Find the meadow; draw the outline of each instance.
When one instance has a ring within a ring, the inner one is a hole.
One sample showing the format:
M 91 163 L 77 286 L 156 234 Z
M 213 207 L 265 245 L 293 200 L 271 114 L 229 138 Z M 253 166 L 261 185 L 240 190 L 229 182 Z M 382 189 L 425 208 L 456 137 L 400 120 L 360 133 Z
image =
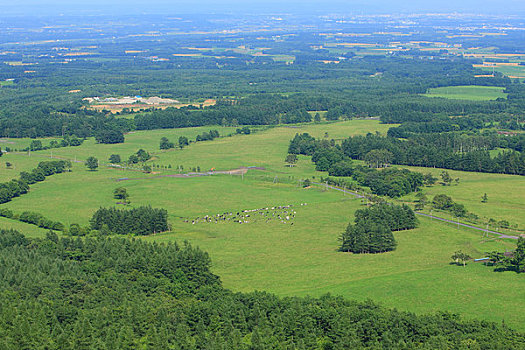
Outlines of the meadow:
M 525 66 L 495 66 L 494 70 L 512 78 L 518 77 L 521 78 L 525 78 Z M 482 69 L 486 71 L 492 72 L 493 67 L 483 67 Z
M 498 98 L 506 98 L 507 94 L 503 92 L 504 88 L 500 87 L 482 86 L 450 86 L 448 87 L 430 88 L 424 96 L 433 97 L 438 97 L 450 99 L 469 100 L 477 101 L 494 100 Z
M 502 220 L 506 220 L 513 224 L 517 224 L 521 230 L 525 230 L 525 217 L 523 214 L 525 211 L 525 189 L 523 177 L 511 175 L 482 173 L 447 170 L 452 178 L 460 178 L 459 184 L 453 184 L 449 186 L 438 185 L 422 188 L 430 201 L 437 194 L 445 194 L 452 197 L 457 202 L 465 205 L 468 211 L 472 212 L 484 219 L 493 218 L 498 221 Z M 415 167 L 403 167 L 408 169 L 425 173 L 430 173 L 435 177 L 440 179 L 440 173 L 444 170 L 440 169 Z M 415 195 L 412 194 L 401 199 L 411 201 L 415 201 Z M 485 203 L 482 202 L 482 196 L 486 193 L 489 200 Z M 442 212 L 437 216 L 443 216 Z
M 371 120 L 353 120 L 342 122 L 256 128 L 254 134 L 225 136 L 212 141 L 194 143 L 183 149 L 159 151 L 159 139 L 164 136 L 174 142 L 182 135 L 194 139 L 196 135 L 215 128 L 223 135 L 234 133 L 235 128 L 212 127 L 142 131 L 127 134 L 125 144 L 110 145 L 96 144 L 93 139 L 86 140 L 82 146 L 53 149 L 53 156 L 73 160 L 73 172 L 50 176 L 43 182 L 33 185 L 29 193 L 1 206 L 19 213 L 25 210 L 36 211 L 53 220 L 87 225 L 92 214 L 99 206 L 114 206 L 113 191 L 116 187 L 126 187 L 131 197 L 131 206 L 150 205 L 168 210 L 171 231 L 142 238 L 149 241 L 168 242 L 190 242 L 209 252 L 213 262 L 213 271 L 220 276 L 225 286 L 236 291 L 263 290 L 285 296 L 334 294 L 360 300 L 371 299 L 387 306 L 421 313 L 442 310 L 459 313 L 468 318 L 478 318 L 505 323 L 517 329 L 525 330 L 525 314 L 515 311 L 523 308 L 525 280 L 513 272 L 495 273 L 492 268 L 473 263 L 463 267 L 451 265 L 450 255 L 460 249 L 475 257 L 482 257 L 487 250 L 512 250 L 516 242 L 498 239 L 483 239 L 479 232 L 423 218 L 418 229 L 394 233 L 399 245 L 394 252 L 375 255 L 355 255 L 337 252 L 339 237 L 353 216 L 354 211 L 362 207 L 362 200 L 320 187 L 303 188 L 299 183 L 302 178 L 325 175 L 316 171 L 309 157 L 301 156 L 296 166 L 288 167 L 284 162 L 289 141 L 297 133 L 307 132 L 316 137 L 334 139 L 377 131 L 385 133 L 390 126 Z M 495 216 L 497 208 L 502 208 L 502 217 L 521 224 L 519 213 L 523 208 L 522 197 L 523 181 L 521 177 L 471 173 L 451 172 L 451 176 L 461 178 L 458 186 L 437 186 L 425 188 L 428 194 L 447 193 L 470 210 Z M 242 224 L 229 222 L 191 224 L 192 218 L 222 213 L 292 204 L 296 214 L 293 224 L 260 220 Z M 136 170 L 111 168 L 103 165 L 96 171 L 89 171 L 80 162 L 93 155 L 105 163 L 111 154 L 119 154 L 125 159 L 140 148 L 148 151 L 154 156 L 147 164 L 172 165 L 171 169 L 154 169 L 154 173 L 148 174 Z M 49 159 L 52 151 L 46 150 L 24 154 L 7 153 L 0 160 L 12 162 L 17 167 L 15 171 L 1 169 L 2 181 L 12 178 L 19 170 L 32 168 L 41 160 Z M 250 169 L 244 176 L 220 175 L 180 178 L 159 176 L 176 174 L 178 165 L 184 165 L 184 172 L 191 168 L 226 170 L 247 166 L 256 166 L 264 169 Z M 0 227 L 15 228 L 37 237 L 46 233 L 42 229 L 0 217 Z M 489 195 L 488 203 L 477 203 L 484 191 Z M 438 173 L 439 169 L 420 168 L 422 172 Z M 19 140 L 21 146 L 30 140 Z

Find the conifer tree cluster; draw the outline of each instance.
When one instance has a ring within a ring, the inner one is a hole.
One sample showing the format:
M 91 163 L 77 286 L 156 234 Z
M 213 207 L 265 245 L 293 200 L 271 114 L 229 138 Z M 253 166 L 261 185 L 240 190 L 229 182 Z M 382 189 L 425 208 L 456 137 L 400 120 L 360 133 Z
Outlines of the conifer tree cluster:
M 165 209 L 159 209 L 148 206 L 143 206 L 129 210 L 112 208 L 101 208 L 96 211 L 90 221 L 92 230 L 100 230 L 107 227 L 112 234 L 126 234 L 145 235 L 168 231 L 167 212 Z
M 406 230 L 417 227 L 418 221 L 412 209 L 405 205 L 393 205 L 386 203 L 381 203 L 365 209 L 357 210 L 355 214 L 354 224 L 350 223 L 345 231 L 342 235 L 342 244 L 339 250 L 344 252 L 361 253 L 380 253 L 395 250 L 397 243 L 393 235 L 392 231 Z

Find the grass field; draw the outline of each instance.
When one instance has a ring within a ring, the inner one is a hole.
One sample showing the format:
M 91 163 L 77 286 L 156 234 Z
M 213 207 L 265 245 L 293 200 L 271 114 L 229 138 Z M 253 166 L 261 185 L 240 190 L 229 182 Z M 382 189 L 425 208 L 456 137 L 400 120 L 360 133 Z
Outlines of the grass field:
M 504 88 L 499 87 L 481 86 L 451 86 L 449 87 L 442 87 L 429 89 L 429 91 L 423 96 L 434 97 L 438 97 L 450 99 L 469 100 L 477 101 L 490 100 L 494 100 L 498 98 L 506 98 L 507 94 L 503 92 Z
M 47 230 L 38 227 L 34 225 L 32 225 L 15 220 L 8 219 L 0 216 L 0 229 L 13 229 L 18 231 L 24 233 L 25 236 L 30 237 L 38 238 L 45 237 Z
M 498 67 L 494 67 L 494 70 L 503 74 L 510 77 L 518 77 L 525 78 L 525 66 L 496 66 Z M 489 72 L 492 72 L 493 67 L 483 67 L 482 69 Z
M 193 144 L 182 150 L 159 151 L 159 139 L 164 136 L 175 142 L 181 134 L 191 138 L 210 129 L 218 129 L 223 136 L 231 133 L 235 128 L 210 127 L 187 129 L 144 131 L 126 135 L 126 143 L 116 145 L 100 145 L 89 138 L 82 146 L 54 149 L 53 156 L 81 160 L 93 155 L 104 161 L 114 152 L 125 158 L 142 147 L 155 156 L 149 163 L 177 166 L 224 170 L 247 166 L 263 166 L 266 170 L 251 170 L 244 176 L 219 175 L 191 178 L 155 177 L 175 173 L 175 169 L 154 174 L 102 166 L 95 172 L 88 171 L 82 163 L 74 163 L 73 172 L 50 176 L 46 181 L 33 185 L 29 193 L 1 206 L 10 208 L 17 213 L 26 210 L 36 211 L 54 220 L 85 225 L 97 207 L 114 205 L 113 190 L 120 186 L 126 187 L 131 196 L 132 206 L 149 205 L 168 209 L 172 231 L 143 238 L 162 242 L 187 240 L 209 252 L 213 262 L 213 271 L 221 277 L 225 286 L 237 291 L 264 290 L 282 295 L 320 295 L 328 292 L 360 300 L 371 298 L 387 306 L 417 312 L 444 310 L 461 313 L 466 317 L 474 317 L 499 322 L 504 319 L 506 324 L 525 331 L 525 314 L 514 311 L 522 309 L 525 295 L 525 281 L 522 276 L 512 273 L 495 273 L 491 268 L 471 262 L 466 268 L 450 265 L 450 256 L 460 248 L 476 258 L 491 250 L 511 250 L 515 243 L 501 240 L 490 240 L 484 243 L 478 232 L 422 218 L 420 228 L 395 234 L 399 246 L 396 251 L 378 255 L 354 255 L 337 252 L 338 237 L 352 218 L 354 211 L 362 206 L 361 200 L 333 191 L 324 192 L 319 188 L 304 189 L 298 185 L 300 178 L 325 175 L 316 171 L 309 158 L 302 156 L 295 168 L 286 167 L 284 161 L 289 141 L 297 133 L 307 132 L 317 137 L 341 139 L 350 135 L 379 131 L 384 133 L 390 126 L 371 120 L 354 120 L 343 122 L 264 128 L 251 135 L 238 135 Z M 445 190 L 474 213 L 486 207 L 487 213 L 503 208 L 502 215 L 517 223 L 523 205 L 520 192 L 524 186 L 520 177 L 470 173 L 451 172 L 451 176 L 461 178 L 459 186 L 426 188 L 429 194 Z M 241 224 L 229 222 L 190 224 L 183 219 L 232 211 L 292 204 L 297 212 L 293 226 L 276 221 Z M 9 179 L 21 169 L 31 169 L 41 160 L 49 159 L 50 151 L 38 151 L 30 154 L 5 154 L 1 162 L 10 161 L 17 166 L 15 171 L 0 169 L 1 179 Z M 15 221 L 0 218 L 0 227 L 14 227 L 33 236 L 42 236 L 46 231 Z M 476 203 L 485 191 L 489 197 L 489 203 Z M 117 182 L 120 177 L 131 180 Z
M 443 186 L 438 184 L 422 189 L 430 201 L 435 194 L 445 194 L 450 196 L 459 203 L 464 204 L 468 210 L 483 218 L 493 218 L 497 220 L 506 220 L 513 224 L 518 224 L 519 228 L 525 231 L 525 200 L 525 179 L 521 176 L 456 171 L 452 170 L 447 170 L 452 178 L 460 178 L 459 185 Z M 425 173 L 432 173 L 434 177 L 440 178 L 441 169 L 414 167 L 402 167 Z M 482 203 L 481 200 L 484 193 L 487 193 L 488 199 L 487 203 Z M 413 194 L 405 197 L 405 199 L 414 200 L 415 196 Z

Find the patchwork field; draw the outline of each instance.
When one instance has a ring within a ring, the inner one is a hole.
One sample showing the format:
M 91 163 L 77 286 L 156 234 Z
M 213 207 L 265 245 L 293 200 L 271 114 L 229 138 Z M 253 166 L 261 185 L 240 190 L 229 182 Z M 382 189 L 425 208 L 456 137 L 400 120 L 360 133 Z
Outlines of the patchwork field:
M 449 264 L 451 255 L 459 248 L 475 257 L 482 257 L 486 251 L 513 249 L 514 242 L 492 239 L 484 240 L 478 232 L 423 218 L 418 229 L 394 233 L 399 245 L 397 251 L 376 255 L 355 255 L 337 252 L 339 236 L 353 217 L 353 212 L 364 204 L 360 200 L 338 192 L 315 187 L 304 189 L 298 184 L 301 178 L 325 175 L 316 171 L 308 156 L 301 156 L 295 167 L 286 167 L 284 161 L 289 141 L 296 133 L 308 132 L 315 137 L 341 139 L 348 136 L 378 131 L 384 134 L 390 125 L 383 125 L 373 120 L 353 120 L 344 122 L 256 128 L 252 134 L 227 136 L 211 141 L 193 143 L 182 150 L 159 151 L 160 137 L 166 137 L 174 143 L 182 135 L 193 139 L 204 131 L 216 128 L 222 136 L 234 133 L 236 128 L 214 127 L 168 130 L 143 131 L 127 134 L 125 144 L 111 145 L 97 144 L 90 138 L 81 146 L 53 149 L 53 156 L 73 160 L 73 172 L 51 176 L 43 182 L 32 186 L 29 193 L 1 206 L 19 213 L 26 210 L 36 211 L 53 220 L 87 225 L 92 214 L 98 207 L 116 205 L 112 195 L 116 187 L 125 186 L 130 194 L 131 206 L 150 205 L 168 210 L 172 231 L 143 238 L 160 242 L 188 241 L 209 252 L 213 262 L 213 271 L 220 275 L 226 287 L 238 291 L 263 290 L 283 295 L 318 295 L 330 293 L 361 300 L 370 298 L 387 306 L 418 312 L 445 310 L 471 317 L 506 323 L 517 329 L 525 330 L 525 315 L 514 311 L 522 308 L 525 295 L 525 282 L 521 276 L 511 272 L 495 273 L 492 268 L 472 263 L 463 268 Z M 452 176 L 461 178 L 459 186 L 425 188 L 428 194 L 446 193 L 475 213 L 501 217 L 521 224 L 523 178 L 520 177 L 452 172 Z M 119 154 L 124 159 L 141 148 L 149 151 L 153 156 L 148 165 L 172 165 L 172 169 L 155 169 L 153 175 L 130 169 L 117 169 L 101 166 L 96 172 L 88 171 L 81 162 L 91 155 L 106 163 L 111 154 Z M 248 218 L 249 223 L 217 222 L 192 224 L 195 218 L 229 212 L 290 205 L 296 213 L 294 220 L 272 220 Z M 0 182 L 15 177 L 21 169 L 30 169 L 51 156 L 51 150 L 22 154 L 5 154 L 0 165 Z M 226 170 L 255 165 L 263 169 L 250 169 L 244 176 L 226 175 L 181 178 L 160 176 L 177 174 L 178 165 L 184 165 L 184 173 L 192 168 Z M 0 227 L 16 228 L 35 236 L 44 236 L 45 230 L 11 220 L 1 218 Z M 488 203 L 477 203 L 485 191 L 489 197 Z M 30 139 L 16 141 L 17 147 L 26 147 Z M 3 169 L 6 161 L 12 162 L 17 169 Z M 495 208 L 502 208 L 501 213 L 494 213 Z
M 476 101 L 491 100 L 495 100 L 498 98 L 506 98 L 507 94 L 503 92 L 504 88 L 499 87 L 483 86 L 452 86 L 448 87 L 442 87 L 429 89 L 425 96 L 432 97 L 438 97 L 450 99 L 471 100 Z

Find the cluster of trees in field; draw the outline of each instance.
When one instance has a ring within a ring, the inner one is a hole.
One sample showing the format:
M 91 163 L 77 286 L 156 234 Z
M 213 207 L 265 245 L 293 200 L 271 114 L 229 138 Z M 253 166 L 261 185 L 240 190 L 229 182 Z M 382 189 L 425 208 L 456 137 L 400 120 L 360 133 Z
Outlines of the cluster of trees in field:
M 104 233 L 144 235 L 163 232 L 169 230 L 167 218 L 167 211 L 164 209 L 159 209 L 148 206 L 141 206 L 141 207 L 130 209 L 104 208 L 100 208 L 95 212 L 90 220 L 91 229 L 100 231 Z
M 29 146 L 19 150 L 22 151 L 35 151 L 66 147 L 71 146 L 80 146 L 84 141 L 84 139 L 79 138 L 74 135 L 70 136 L 66 135 L 60 141 L 56 140 L 51 140 L 49 144 L 46 146 L 43 145 L 41 140 L 32 140 Z M 6 151 L 8 152 L 12 151 L 10 147 L 6 147 Z
M 492 147 L 489 139 L 482 136 L 471 136 L 451 134 L 421 134 L 402 140 L 392 137 L 369 134 L 365 136 L 354 136 L 343 141 L 341 148 L 344 155 L 351 158 L 364 160 L 368 153 L 374 150 L 385 149 L 392 153 L 391 163 L 405 165 L 429 167 L 436 167 L 448 169 L 479 172 L 500 173 L 519 175 L 525 175 L 525 153 L 512 150 L 505 150 L 492 157 L 489 152 Z
M 489 262 L 492 266 L 496 266 L 497 271 L 514 271 L 518 273 L 525 273 L 525 237 L 519 237 L 517 241 L 516 248 L 515 252 L 508 253 L 504 253 L 495 251 L 488 253 L 489 258 Z
M 18 217 L 19 221 L 35 225 L 39 227 L 56 231 L 64 231 L 65 227 L 63 223 L 56 221 L 51 220 L 45 217 L 41 214 L 36 212 L 24 211 Z M 14 216 L 9 217 L 13 218 Z
M 147 151 L 143 149 L 139 149 L 137 152 L 129 156 L 128 160 L 128 164 L 136 164 L 140 162 L 145 162 L 151 159 L 151 155 Z
M 432 202 L 432 207 L 439 210 L 450 211 L 454 216 L 459 217 L 465 217 L 468 213 L 468 212 L 464 205 L 459 203 L 456 203 L 451 197 L 444 194 L 438 194 L 433 197 Z
M 122 238 L 61 238 L 50 232 L 45 238 L 31 240 L 16 231 L 0 230 L 0 286 L 0 323 L 2 327 L 2 347 L 8 349 L 34 348 L 63 349 L 118 348 L 137 349 L 196 349 L 215 348 L 248 350 L 253 349 L 270 349 L 423 348 L 460 348 L 474 345 L 484 349 L 499 348 L 516 349 L 525 347 L 525 335 L 488 321 L 465 320 L 448 312 L 422 315 L 387 309 L 370 302 L 358 302 L 328 295 L 318 298 L 280 297 L 264 292 L 234 293 L 223 288 L 218 277 L 210 272 L 210 259 L 208 254 L 188 244 L 160 244 Z
M 219 138 L 220 136 L 219 132 L 216 130 L 210 130 L 209 132 L 205 132 L 196 136 L 196 142 L 205 141 L 211 141 L 215 139 L 215 138 Z
M 165 150 L 175 148 L 175 144 L 172 142 L 170 142 L 168 138 L 164 137 L 162 137 L 160 141 L 159 147 L 161 150 Z M 190 144 L 190 142 L 188 138 L 184 136 L 180 136 L 178 140 L 178 146 L 181 150 L 182 149 Z
M 132 154 L 128 157 L 127 163 L 130 164 L 136 164 L 140 162 L 145 162 L 152 158 L 149 152 L 143 149 L 139 149 L 138 151 Z M 123 161 L 122 160 L 121 156 L 118 154 L 113 154 L 109 157 L 108 161 L 113 164 L 119 164 Z M 162 140 L 161 140 L 161 146 L 165 146 L 166 147 L 170 145 L 164 145 L 164 141 Z M 165 142 L 169 143 L 169 140 L 166 139 Z
M 113 129 L 104 129 L 96 132 L 95 137 L 97 143 L 110 144 L 124 143 L 125 139 L 123 132 L 121 130 Z
M 236 130 L 236 134 L 243 134 L 248 135 L 252 133 L 252 131 L 249 126 L 245 126 L 241 128 L 237 128 Z
M 374 194 L 379 195 L 385 195 L 393 198 L 402 196 L 409 193 L 417 191 L 425 182 L 425 178 L 422 174 L 404 169 L 400 169 L 390 168 L 379 170 L 374 169 L 374 167 L 384 167 L 392 162 L 392 154 L 388 151 L 384 149 L 374 149 L 367 153 L 366 160 L 369 165 L 369 168 L 359 165 L 355 166 L 351 161 L 349 156 L 345 154 L 344 147 L 335 144 L 334 140 L 318 140 L 306 133 L 302 134 L 296 134 L 290 143 L 288 150 L 289 154 L 297 154 L 312 155 L 312 160 L 316 165 L 316 170 L 323 171 L 328 171 L 330 176 L 345 177 L 351 177 L 358 182 L 359 185 L 369 187 Z
M 366 253 L 380 253 L 395 250 L 397 244 L 393 235 L 392 231 L 397 231 L 411 229 L 417 227 L 418 221 L 412 209 L 405 205 L 398 205 L 387 203 L 380 203 L 364 209 L 357 210 L 355 213 L 354 223 L 350 223 L 341 237 L 342 244 L 339 250 L 343 252 L 352 252 L 357 254 Z
M 60 160 L 58 161 L 44 161 L 39 163 L 37 167 L 30 172 L 24 171 L 20 173 L 20 177 L 4 183 L 0 183 L 0 204 L 8 202 L 14 198 L 26 193 L 29 191 L 29 185 L 39 182 L 44 181 L 47 176 L 64 172 L 70 170 L 72 164 L 68 161 Z
M 396 198 L 413 192 L 417 192 L 424 183 L 424 178 L 423 174 L 405 169 L 388 168 L 382 170 L 378 170 L 361 166 L 356 166 L 352 172 L 352 176 L 360 185 L 369 187 L 373 194 L 384 196 L 388 196 L 392 198 Z M 338 176 L 334 173 L 328 173 L 332 176 Z

